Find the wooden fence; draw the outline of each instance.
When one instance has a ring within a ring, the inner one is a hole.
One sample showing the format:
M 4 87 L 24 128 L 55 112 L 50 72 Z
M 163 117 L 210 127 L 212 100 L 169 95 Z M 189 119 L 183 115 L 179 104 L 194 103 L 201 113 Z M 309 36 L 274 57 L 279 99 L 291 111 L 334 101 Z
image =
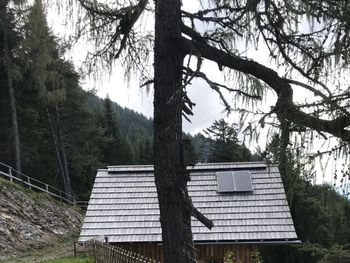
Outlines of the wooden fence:
M 95 263 L 160 263 L 162 262 L 148 258 L 136 253 L 128 251 L 124 249 L 94 240 L 91 240 L 84 243 L 86 254 L 93 257 Z
M 0 163 L 0 176 L 4 177 L 12 182 L 18 183 L 29 188 L 31 190 L 35 190 L 44 192 L 62 201 L 72 205 L 76 205 L 76 201 L 74 197 L 73 196 L 66 193 L 61 190 L 50 185 L 28 176 L 24 174 L 1 162 Z

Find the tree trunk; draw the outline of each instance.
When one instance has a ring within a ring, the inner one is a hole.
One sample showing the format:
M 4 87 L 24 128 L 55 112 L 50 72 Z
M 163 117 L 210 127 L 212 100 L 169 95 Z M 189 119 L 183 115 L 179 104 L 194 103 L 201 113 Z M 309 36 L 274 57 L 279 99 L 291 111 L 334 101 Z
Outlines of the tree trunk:
M 56 105 L 55 109 L 56 113 L 57 123 L 58 143 L 58 144 L 62 158 L 62 164 L 65 180 L 65 192 L 70 195 L 71 195 L 71 186 L 69 172 L 67 158 L 62 132 L 60 117 L 59 111 L 57 105 Z
M 50 129 L 51 131 L 52 136 L 58 164 L 59 171 L 63 186 L 65 192 L 69 194 L 71 193 L 70 181 L 68 176 L 68 181 L 67 178 L 67 168 L 66 163 L 67 165 L 65 154 L 63 157 L 62 154 L 62 150 L 61 152 L 62 147 L 60 145 L 60 140 L 59 136 L 60 136 L 57 131 L 57 126 L 54 122 L 49 111 L 48 107 L 46 105 L 46 112 Z
M 15 166 L 17 171 L 21 172 L 21 167 L 20 146 L 19 133 L 18 124 L 15 93 L 13 84 L 12 73 L 12 62 L 10 54 L 10 50 L 8 44 L 8 40 L 6 24 L 4 29 L 3 27 L 4 52 L 4 56 L 5 66 L 7 78 L 8 89 L 10 105 L 11 114 L 12 130 L 12 142 L 15 161 Z
M 181 19 L 180 12 L 181 0 L 156 0 L 155 23 L 154 76 L 154 123 L 155 175 L 160 211 L 160 220 L 162 228 L 162 234 L 164 249 L 165 262 L 170 263 L 184 263 L 195 262 L 195 256 L 192 238 L 191 225 L 191 212 L 188 202 L 187 182 L 189 178 L 184 165 L 182 153 L 182 69 L 184 56 L 179 52 L 175 43 L 175 38 L 181 37 Z

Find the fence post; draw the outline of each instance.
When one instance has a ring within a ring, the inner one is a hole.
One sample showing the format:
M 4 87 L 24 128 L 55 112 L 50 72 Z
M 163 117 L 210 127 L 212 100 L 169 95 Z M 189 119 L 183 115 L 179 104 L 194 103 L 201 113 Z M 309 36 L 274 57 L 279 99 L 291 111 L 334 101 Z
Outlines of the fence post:
M 32 189 L 31 186 L 30 177 L 27 177 L 28 184 L 30 191 Z
M 47 193 L 49 193 L 49 188 L 48 184 L 45 184 L 45 188 Z
M 10 182 L 13 182 L 12 170 L 9 166 L 8 170 L 9 169 Z
M 93 249 L 93 251 L 94 263 L 97 263 L 97 259 L 96 246 L 95 242 L 92 243 Z

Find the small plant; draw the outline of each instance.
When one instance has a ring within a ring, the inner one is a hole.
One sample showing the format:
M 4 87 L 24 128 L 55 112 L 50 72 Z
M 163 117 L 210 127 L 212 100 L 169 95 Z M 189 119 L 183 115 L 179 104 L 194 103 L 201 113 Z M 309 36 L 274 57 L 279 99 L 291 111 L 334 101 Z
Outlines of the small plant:
M 237 259 L 236 258 L 234 252 L 232 250 L 228 250 L 225 254 L 224 261 L 224 263 L 241 263 L 241 261 Z
M 256 249 L 252 251 L 251 258 L 251 262 L 254 263 L 263 263 L 263 260 L 261 255 L 258 249 Z

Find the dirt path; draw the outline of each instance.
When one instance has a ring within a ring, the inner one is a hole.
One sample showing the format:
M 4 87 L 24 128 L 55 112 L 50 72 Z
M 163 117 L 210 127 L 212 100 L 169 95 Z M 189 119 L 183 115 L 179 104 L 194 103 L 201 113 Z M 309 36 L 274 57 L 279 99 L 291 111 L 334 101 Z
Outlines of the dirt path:
M 8 263 L 39 263 L 48 260 L 60 258 L 64 257 L 73 256 L 74 254 L 73 243 L 73 239 L 68 239 L 70 240 L 65 240 L 58 243 L 52 246 L 37 250 L 29 251 L 20 255 L 15 258 L 5 261 Z

